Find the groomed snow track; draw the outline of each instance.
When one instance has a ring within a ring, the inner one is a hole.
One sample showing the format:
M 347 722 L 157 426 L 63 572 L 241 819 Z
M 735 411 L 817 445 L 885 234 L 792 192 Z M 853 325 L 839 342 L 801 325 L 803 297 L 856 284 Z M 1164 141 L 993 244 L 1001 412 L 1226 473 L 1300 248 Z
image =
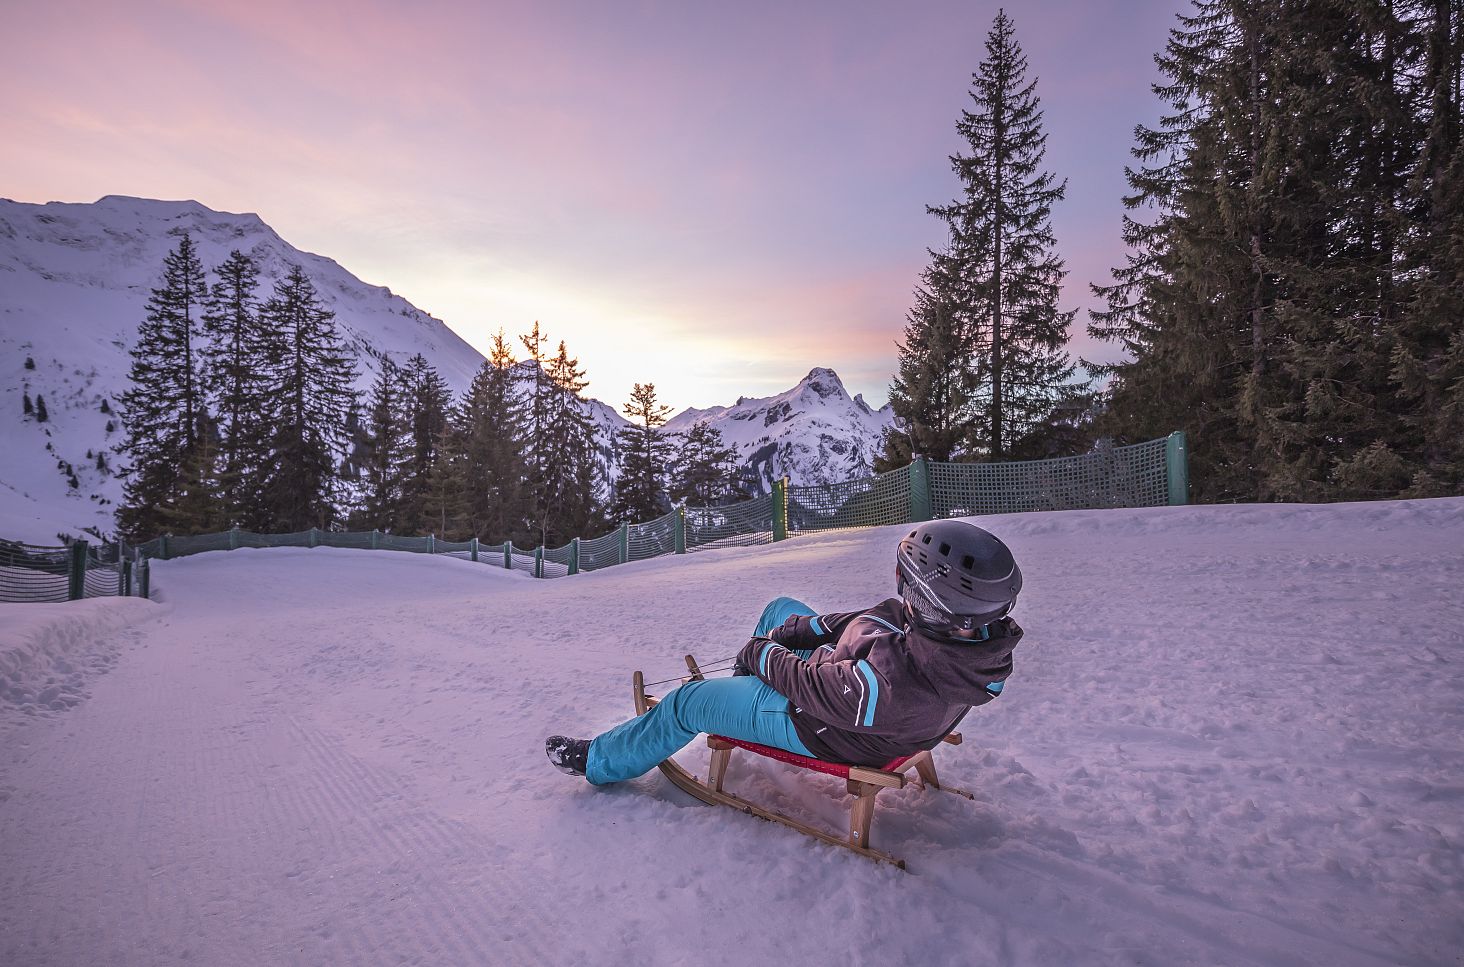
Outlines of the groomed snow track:
M 631 715 L 625 684 L 632 668 L 672 678 L 687 651 L 710 660 L 735 651 L 768 597 L 788 593 L 834 611 L 886 596 L 895 528 L 800 538 L 782 544 L 649 561 L 554 583 L 449 559 L 325 549 L 240 550 L 154 564 L 162 604 L 64 636 L 10 609 L 0 610 L 0 794 L 0 963 L 11 964 L 1101 964 L 1455 964 L 1464 943 L 1464 674 L 1464 499 L 1309 507 L 1185 507 L 986 518 L 1014 548 L 1028 578 L 1018 615 L 1027 631 L 1007 693 L 963 722 L 964 744 L 941 751 L 941 776 L 978 794 L 974 803 L 894 789 L 881 796 L 878 824 L 919 872 L 907 876 L 776 826 L 691 801 L 657 774 L 600 790 L 549 769 L 541 745 L 548 733 L 593 734 Z M 738 788 L 791 815 L 836 828 L 846 814 L 843 786 L 747 756 L 736 765 Z M 51 677 L 92 668 L 55 708 L 34 701 Z M 704 768 L 698 742 L 681 755 Z

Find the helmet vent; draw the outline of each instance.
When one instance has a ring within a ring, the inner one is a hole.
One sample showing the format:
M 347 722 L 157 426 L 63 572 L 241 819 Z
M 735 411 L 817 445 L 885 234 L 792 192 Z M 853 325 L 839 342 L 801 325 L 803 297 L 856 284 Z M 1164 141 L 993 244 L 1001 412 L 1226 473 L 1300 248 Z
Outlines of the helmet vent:
M 932 539 L 930 534 L 925 534 L 922 538 L 922 544 L 930 544 Z
M 948 556 L 952 547 L 947 543 L 942 542 L 939 547 L 939 553 L 943 556 Z
M 969 571 L 973 569 L 974 565 L 974 557 L 971 555 L 965 555 L 962 559 L 961 564 L 962 568 Z

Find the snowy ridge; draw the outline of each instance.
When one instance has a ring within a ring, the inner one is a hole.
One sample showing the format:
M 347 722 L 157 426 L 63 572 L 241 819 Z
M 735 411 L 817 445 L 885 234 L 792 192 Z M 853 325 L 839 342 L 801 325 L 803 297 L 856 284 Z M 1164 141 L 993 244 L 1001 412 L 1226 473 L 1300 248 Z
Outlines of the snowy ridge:
M 763 491 L 769 491 L 773 481 L 786 474 L 796 484 L 828 484 L 872 475 L 874 461 L 881 451 L 883 431 L 894 423 L 892 406 L 873 411 L 859 395 L 851 398 L 837 374 L 830 368 L 815 368 L 793 388 L 776 396 L 758 399 L 740 398 L 734 406 L 684 410 L 668 421 L 667 429 L 681 432 L 702 421 L 720 431 L 725 442 L 737 448 L 745 465 L 752 468 Z
M 1027 631 L 1002 697 L 966 717 L 963 744 L 935 751 L 940 776 L 977 794 L 975 803 L 909 788 L 881 793 L 873 840 L 908 859 L 908 875 L 728 810 L 693 804 L 656 774 L 600 789 L 551 769 L 542 750 L 547 734 L 594 735 L 631 715 L 629 673 L 676 677 L 688 650 L 707 661 L 735 652 L 770 597 L 793 594 L 822 612 L 865 607 L 889 595 L 895 527 L 796 538 L 776 545 L 660 558 L 550 582 L 446 557 L 322 548 L 225 551 L 154 564 L 172 611 L 115 643 L 115 662 L 74 709 L 33 716 L 0 752 L 0 893 L 27 901 L 0 905 L 0 963 L 227 965 L 246 963 L 739 964 L 1040 965 L 1448 966 L 1464 947 L 1464 675 L 1464 498 L 1311 506 L 1176 507 L 982 517 L 1012 548 L 1027 578 L 1014 614 Z M 738 754 L 728 788 L 825 829 L 847 820 L 845 784 Z M 696 741 L 677 757 L 699 772 L 708 752 Z
M 166 256 L 186 231 L 192 238 L 212 283 L 212 271 L 236 248 L 260 264 L 260 297 L 266 298 L 291 264 L 299 264 L 311 279 L 356 356 L 363 401 L 384 356 L 400 363 L 420 352 L 459 396 L 467 389 L 484 358 L 449 327 L 384 287 L 365 283 L 331 259 L 294 248 L 256 215 L 219 212 L 193 201 L 163 201 L 109 195 L 92 204 L 0 202 L 0 454 L 0 536 L 52 545 L 60 533 L 112 532 L 114 511 L 122 495 L 118 451 L 127 434 L 116 408 L 129 379 L 130 349 Z M 798 483 L 826 483 L 867 475 L 892 410 L 871 410 L 860 397 L 850 398 L 834 371 L 816 368 L 792 390 L 767 399 L 741 399 L 733 406 L 680 412 L 668 426 L 682 431 L 701 418 L 720 429 L 766 489 L 784 473 Z M 599 430 L 601 457 L 610 481 L 617 476 L 615 433 L 629 424 L 616 407 L 590 397 L 583 405 Z M 43 397 L 50 419 L 43 424 L 22 417 L 22 396 Z
M 29 204 L 0 199 L 0 451 L 7 455 L 0 473 L 0 535 L 41 543 L 54 543 L 58 531 L 76 532 L 88 527 L 110 534 L 122 484 L 116 475 L 98 470 L 95 455 L 101 452 L 114 472 L 125 431 L 115 410 L 128 381 L 131 347 L 151 289 L 158 284 L 164 258 L 184 232 L 190 234 L 209 273 L 235 249 L 254 258 L 261 267 L 260 296 L 266 298 L 291 264 L 299 264 L 311 279 L 358 360 L 358 387 L 367 390 L 384 354 L 399 362 L 421 352 L 458 394 L 466 388 L 483 360 L 481 355 L 444 324 L 383 287 L 365 284 L 332 260 L 294 248 L 254 214 L 219 213 L 193 201 L 164 201 L 108 196 L 93 204 Z M 46 424 L 20 420 L 23 391 L 45 399 L 50 419 Z M 114 413 L 99 411 L 105 399 Z M 73 471 L 79 487 L 68 486 Z M 29 356 L 36 368 L 24 368 Z

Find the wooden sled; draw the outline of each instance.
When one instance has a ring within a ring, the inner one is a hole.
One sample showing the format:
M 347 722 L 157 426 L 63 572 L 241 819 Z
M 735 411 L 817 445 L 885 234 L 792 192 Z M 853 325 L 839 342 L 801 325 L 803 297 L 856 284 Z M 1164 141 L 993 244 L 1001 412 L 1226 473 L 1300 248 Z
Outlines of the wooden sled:
M 906 862 L 871 846 L 870 833 L 877 794 L 885 788 L 903 788 L 910 780 L 905 774 L 913 767 L 923 788 L 933 788 L 974 800 L 973 793 L 940 784 L 929 750 L 896 759 L 879 768 L 828 762 L 749 742 L 710 734 L 707 739 L 712 755 L 705 783 L 669 758 L 658 767 L 672 784 L 704 803 L 728 806 L 762 819 L 775 822 L 831 845 L 839 846 L 876 861 L 889 863 L 903 870 Z M 851 804 L 849 830 L 845 838 L 742 799 L 723 789 L 732 753 L 738 748 L 801 768 L 845 779 L 849 793 L 856 798 Z M 658 700 L 645 692 L 643 674 L 637 670 L 632 677 L 636 714 L 645 714 Z M 685 658 L 691 673 L 687 680 L 698 680 L 704 678 L 692 655 Z M 952 731 L 942 741 L 960 745 L 961 735 Z

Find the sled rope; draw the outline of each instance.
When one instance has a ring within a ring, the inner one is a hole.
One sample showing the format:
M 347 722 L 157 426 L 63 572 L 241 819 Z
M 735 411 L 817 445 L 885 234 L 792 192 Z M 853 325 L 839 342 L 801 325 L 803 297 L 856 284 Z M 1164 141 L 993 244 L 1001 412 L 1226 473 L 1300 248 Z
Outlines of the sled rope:
M 735 663 L 737 656 L 733 655 L 725 658 L 710 661 L 701 666 L 701 671 L 714 673 L 726 671 L 730 671 L 732 667 L 731 663 Z M 674 682 L 680 683 L 688 680 L 692 676 L 684 674 L 674 677 L 659 681 L 645 683 L 645 687 L 649 687 Z M 721 665 L 725 667 L 713 667 Z

